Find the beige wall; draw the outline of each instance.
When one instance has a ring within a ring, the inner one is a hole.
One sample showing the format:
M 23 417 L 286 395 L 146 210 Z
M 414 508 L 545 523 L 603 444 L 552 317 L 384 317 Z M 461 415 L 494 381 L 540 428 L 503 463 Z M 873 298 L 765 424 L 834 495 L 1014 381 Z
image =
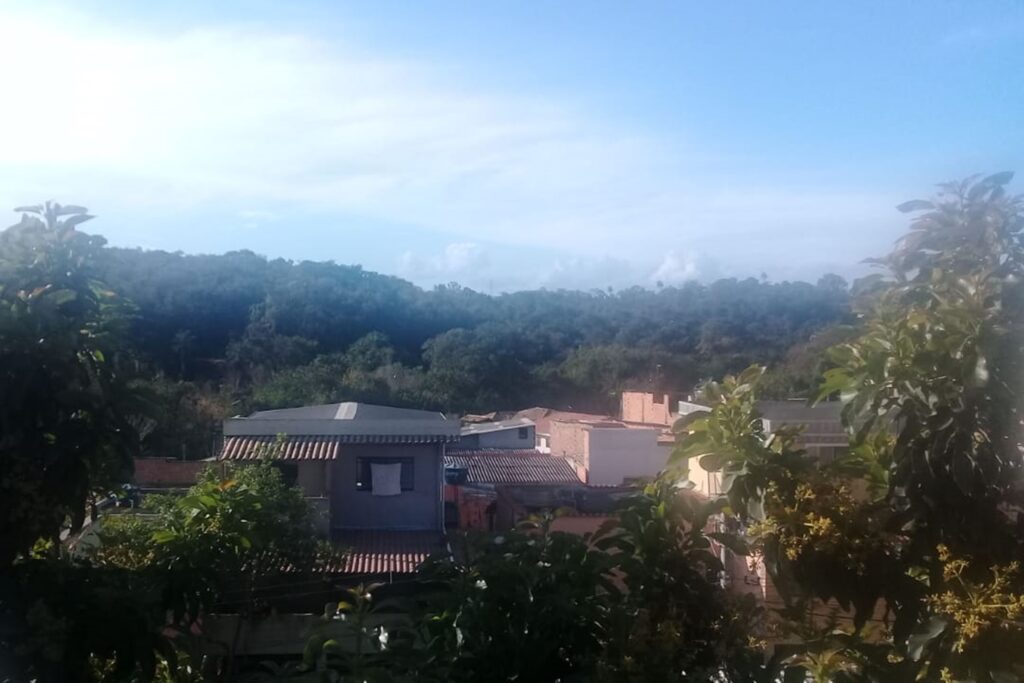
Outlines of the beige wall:
M 622 392 L 621 403 L 621 419 L 627 422 L 663 425 L 671 425 L 673 421 L 671 400 L 668 394 L 655 394 L 647 392 L 628 392 Z
M 589 465 L 587 454 L 585 425 L 577 422 L 550 421 L 550 455 L 570 457 L 580 467 L 587 469 Z

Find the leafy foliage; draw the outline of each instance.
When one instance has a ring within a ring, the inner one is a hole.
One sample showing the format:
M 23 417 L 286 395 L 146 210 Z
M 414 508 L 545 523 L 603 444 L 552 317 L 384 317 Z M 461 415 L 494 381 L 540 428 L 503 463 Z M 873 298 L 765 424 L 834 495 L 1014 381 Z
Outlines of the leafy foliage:
M 153 498 L 147 503 L 157 513 L 140 518 L 130 514 L 107 518 L 100 532 L 101 543 L 91 553 L 94 563 L 128 569 L 146 569 L 165 578 L 165 605 L 174 611 L 176 621 L 185 625 L 203 610 L 217 604 L 227 591 L 270 581 L 287 571 L 293 573 L 311 565 L 319 551 L 310 510 L 299 489 L 287 485 L 269 460 L 251 464 L 206 468 L 196 485 L 180 498 Z
M 85 520 L 90 494 L 124 479 L 131 469 L 130 451 L 135 440 L 128 418 L 131 399 L 117 367 L 124 316 L 120 300 L 98 280 L 94 262 L 104 240 L 81 233 L 75 227 L 91 218 L 82 207 L 48 204 L 25 208 L 21 223 L 0 234 L 0 404 L 0 570 L 8 566 L 18 554 L 26 553 L 40 537 L 56 540 L 67 521 L 74 530 Z
M 1006 173 L 943 186 L 936 201 L 903 204 L 906 211 L 924 211 L 890 257 L 877 261 L 888 273 L 860 285 L 863 328 L 855 339 L 833 348 L 819 397 L 840 395 L 852 446 L 851 454 L 835 463 L 821 462 L 801 449 L 795 432 L 765 435 L 753 405 L 760 368 L 707 387 L 712 412 L 677 427 L 682 437 L 676 458 L 698 457 L 704 469 L 721 472 L 729 508 L 749 529 L 776 584 L 791 606 L 832 599 L 853 613 L 853 632 L 820 641 L 833 646 L 808 650 L 788 661 L 824 680 L 945 680 L 1015 681 L 1024 676 L 1020 598 L 1024 585 L 1016 572 L 1024 541 L 1019 522 L 1021 454 L 1022 285 L 1021 200 L 1005 195 Z M 880 633 L 863 627 L 880 606 L 889 616 L 888 628 Z

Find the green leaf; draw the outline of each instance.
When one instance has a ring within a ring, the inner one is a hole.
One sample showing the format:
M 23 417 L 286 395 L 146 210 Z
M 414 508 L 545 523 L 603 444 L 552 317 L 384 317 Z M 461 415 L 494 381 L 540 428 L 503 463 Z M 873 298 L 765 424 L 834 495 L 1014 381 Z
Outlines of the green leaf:
M 946 629 L 948 624 L 944 618 L 937 616 L 931 616 L 928 621 L 918 626 L 908 639 L 907 650 L 908 658 L 914 661 L 920 661 L 924 650 L 930 642 L 938 638 Z
M 171 541 L 178 535 L 175 531 L 166 529 L 154 531 L 152 535 L 152 540 L 157 543 L 163 544 Z

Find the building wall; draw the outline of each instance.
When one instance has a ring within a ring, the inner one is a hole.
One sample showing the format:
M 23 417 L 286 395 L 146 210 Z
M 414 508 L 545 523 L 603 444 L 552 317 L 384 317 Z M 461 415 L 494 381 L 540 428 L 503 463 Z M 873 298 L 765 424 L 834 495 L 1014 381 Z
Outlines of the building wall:
M 134 463 L 134 472 L 133 481 L 140 487 L 189 487 L 196 483 L 196 479 L 199 473 L 208 466 L 219 467 L 218 463 L 210 461 L 192 461 L 172 460 L 161 458 L 135 458 Z
M 585 425 L 577 422 L 571 422 L 551 421 L 550 426 L 549 444 L 550 454 L 557 456 L 564 456 L 572 459 L 578 467 L 586 470 L 589 466 L 586 449 L 586 441 Z
M 688 470 L 688 478 L 695 486 L 694 490 L 706 497 L 715 497 L 721 493 L 721 472 L 710 472 L 706 470 L 700 465 L 699 458 L 692 458 L 687 462 Z
M 469 447 L 509 449 L 531 449 L 535 447 L 536 441 L 535 426 L 525 426 L 526 438 L 519 437 L 519 427 L 498 431 L 473 435 L 477 443 L 471 446 L 466 445 L 466 436 L 460 440 L 460 447 Z
M 551 522 L 550 531 L 557 531 L 581 535 L 595 532 L 605 523 L 615 517 L 608 515 L 578 515 L 570 512 L 562 516 L 557 517 Z
M 669 425 L 673 423 L 671 400 L 668 394 L 655 394 L 648 392 L 631 392 L 627 391 L 622 393 L 621 402 L 621 419 L 627 422 L 647 424 Z
M 442 501 L 442 446 L 433 444 L 421 445 L 367 445 L 343 445 L 339 459 L 331 463 L 329 475 L 331 498 L 331 527 L 337 529 L 441 529 Z M 372 492 L 356 490 L 357 460 L 361 457 L 379 458 L 414 457 L 414 490 L 402 492 L 399 496 L 374 496 Z
M 668 449 L 659 446 L 657 440 L 661 430 L 654 428 L 604 428 L 591 426 L 586 429 L 589 484 L 600 486 L 618 485 L 629 479 L 656 476 L 667 464 Z
M 327 481 L 327 467 L 328 463 L 325 461 L 302 461 L 298 463 L 297 485 L 301 488 L 305 496 L 310 497 L 322 497 L 327 496 L 328 492 Z

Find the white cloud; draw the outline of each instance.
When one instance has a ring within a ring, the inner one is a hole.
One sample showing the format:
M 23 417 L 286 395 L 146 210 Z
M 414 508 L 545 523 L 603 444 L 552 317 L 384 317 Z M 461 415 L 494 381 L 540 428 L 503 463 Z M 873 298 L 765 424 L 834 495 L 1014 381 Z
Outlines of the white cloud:
M 652 284 L 662 283 L 666 285 L 677 285 L 692 280 L 698 279 L 700 273 L 694 256 L 683 256 L 671 249 L 665 255 L 662 261 L 650 276 Z
M 739 271 L 764 258 L 793 259 L 792 235 L 812 240 L 822 259 L 856 259 L 879 251 L 857 252 L 865 235 L 848 229 L 851 216 L 865 225 L 883 215 L 880 244 L 890 242 L 896 198 L 879 205 L 877 197 L 743 187 L 734 180 L 718 188 L 686 163 L 689 151 L 622 127 L 607 125 L 580 105 L 459 85 L 451 72 L 370 54 L 340 39 L 329 44 L 309 36 L 230 27 L 203 27 L 172 34 L 69 20 L 51 21 L 0 12 L 0 90 L 13 98 L 0 109 L 0 201 L 11 205 L 53 197 L 86 204 L 103 216 L 141 211 L 194 212 L 225 206 L 250 229 L 272 229 L 266 207 L 340 214 L 445 233 L 453 240 L 441 256 L 402 256 L 403 274 L 416 278 L 464 276 L 487 255 L 474 241 L 542 248 L 579 258 L 537 268 L 539 283 L 577 281 L 576 270 L 635 284 L 686 279 L 699 272 L 686 253 L 710 254 Z M 203 235 L 182 229 L 178 248 L 190 250 Z M 302 241 L 302 225 L 295 225 L 286 239 Z
M 428 282 L 433 284 L 457 281 L 464 283 L 481 281 L 490 264 L 489 254 L 481 245 L 469 242 L 449 243 L 440 254 L 433 255 L 423 254 L 407 250 L 399 256 L 399 274 L 419 282 Z

